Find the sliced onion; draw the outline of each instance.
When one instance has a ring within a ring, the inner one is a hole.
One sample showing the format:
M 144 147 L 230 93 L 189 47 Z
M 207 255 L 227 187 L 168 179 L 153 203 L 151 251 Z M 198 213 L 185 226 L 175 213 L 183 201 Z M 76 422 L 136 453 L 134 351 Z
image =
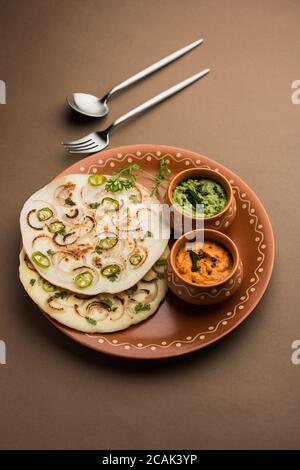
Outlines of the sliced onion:
M 77 231 L 72 231 L 74 232 L 70 232 L 64 235 L 63 234 L 58 232 L 53 235 L 53 240 L 56 245 L 60 247 L 69 246 L 75 244 L 78 239 L 79 238 L 77 233 L 75 232 Z
M 115 321 L 120 319 L 124 314 L 125 310 L 125 306 L 124 299 L 120 296 L 115 296 L 113 299 L 113 303 L 109 317 L 111 321 Z
M 167 260 L 160 259 L 154 264 L 152 268 L 156 273 L 163 274 L 165 269 L 166 261 Z
M 73 208 L 64 214 L 66 220 L 71 222 L 79 216 L 79 212 L 78 208 Z
M 85 255 L 78 256 L 78 254 L 74 254 L 72 251 L 64 250 L 65 251 L 60 251 L 56 253 L 52 256 L 52 264 L 55 268 L 57 277 L 61 280 L 65 282 L 72 282 L 74 277 L 74 269 L 81 269 L 85 261 Z
M 92 186 L 89 184 L 85 184 L 82 188 L 80 192 L 80 196 L 84 204 L 88 205 L 95 202 L 101 202 L 101 201 L 103 197 L 106 193 L 105 189 L 105 185 L 97 186 Z
M 109 315 L 109 311 L 103 302 L 99 301 L 97 297 L 88 300 L 86 300 L 80 305 L 76 304 L 74 306 L 76 313 L 85 318 L 88 317 L 96 321 L 101 321 L 105 320 L 108 316 Z
M 35 222 L 39 226 L 33 225 L 34 221 L 32 220 L 37 211 L 35 210 L 37 209 L 30 210 L 26 217 L 27 224 L 33 229 L 36 230 L 43 230 L 43 227 L 45 223 L 46 222 L 42 222 L 38 221 L 37 217 L 35 217 Z
M 71 198 L 74 190 L 76 186 L 74 183 L 70 182 L 66 183 L 57 187 L 54 193 L 54 199 L 61 205 L 65 207 L 69 205 L 65 203 L 65 199 Z
M 79 299 L 75 294 L 71 294 L 66 298 L 60 298 L 58 299 L 61 305 L 67 308 L 71 308 L 74 307 L 75 304 L 81 304 L 83 301 L 83 299 Z
M 52 245 L 54 243 L 52 237 L 49 235 L 45 234 L 41 234 L 34 237 L 34 239 L 32 241 L 32 247 L 34 248 L 37 242 L 41 241 L 43 242 L 47 241 L 47 247 L 49 241 Z
M 136 303 L 149 303 L 153 302 L 156 298 L 158 293 L 158 288 L 156 280 L 154 280 L 146 283 L 142 281 L 140 281 L 137 285 L 137 290 L 130 296 L 130 300 L 135 302 Z
M 94 266 L 99 269 L 101 269 L 103 265 L 103 260 L 101 256 L 100 255 L 96 255 L 94 256 L 93 256 L 92 260 L 93 266 Z
M 116 227 L 118 231 L 125 232 L 133 232 L 140 231 L 141 229 L 141 225 L 139 220 L 137 217 L 124 213 L 126 214 L 122 214 L 122 216 L 116 215 L 113 220 L 114 224 Z
M 73 225 L 75 231 L 79 237 L 81 237 L 93 232 L 96 223 L 94 217 L 93 217 L 89 215 L 85 215 L 82 223 L 76 224 Z
M 143 278 L 143 281 L 150 282 L 157 279 L 157 275 L 153 269 L 150 269 Z
M 29 259 L 27 255 L 28 254 L 25 254 L 24 259 L 25 265 L 26 263 L 27 268 L 33 271 L 36 271 L 33 265 Z
M 59 311 L 64 311 L 64 307 L 61 305 L 60 300 L 62 299 L 60 299 L 54 295 L 52 295 L 47 299 L 47 303 L 50 308 L 58 312 Z
M 141 188 L 135 187 L 127 190 L 122 194 L 119 197 L 119 201 L 123 200 L 122 201 L 122 206 L 125 204 L 126 207 L 132 207 L 136 204 L 140 204 L 142 201 L 142 193 L 140 189 Z M 131 200 L 133 199 L 130 198 L 135 196 L 136 197 L 136 201 Z
M 56 212 L 54 207 L 48 201 L 40 200 L 35 200 L 31 202 L 34 209 L 33 209 L 29 211 L 26 217 L 27 224 L 33 229 L 36 230 L 42 230 L 42 229 L 45 225 L 45 224 L 49 222 L 49 219 L 48 219 L 44 221 L 40 221 L 37 216 L 37 212 L 41 209 L 45 208 L 46 207 L 50 209 L 52 213 L 53 214 L 51 218 L 53 217 Z

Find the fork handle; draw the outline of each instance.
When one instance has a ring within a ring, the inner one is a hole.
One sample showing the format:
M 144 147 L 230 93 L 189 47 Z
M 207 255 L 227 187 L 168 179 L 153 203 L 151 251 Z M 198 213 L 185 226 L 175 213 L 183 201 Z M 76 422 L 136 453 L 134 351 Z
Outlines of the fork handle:
M 151 108 L 175 94 L 203 77 L 209 73 L 210 69 L 207 68 L 175 85 L 159 94 L 136 107 L 125 114 L 118 118 L 111 124 L 107 130 L 107 132 L 111 131 L 119 125 L 130 119 Z
M 172 53 L 164 58 L 153 64 L 129 78 L 112 88 L 105 97 L 108 99 L 113 95 L 118 92 L 128 87 L 151 74 L 156 71 L 160 69 L 179 58 L 199 45 L 203 43 L 203 39 L 199 39 Z

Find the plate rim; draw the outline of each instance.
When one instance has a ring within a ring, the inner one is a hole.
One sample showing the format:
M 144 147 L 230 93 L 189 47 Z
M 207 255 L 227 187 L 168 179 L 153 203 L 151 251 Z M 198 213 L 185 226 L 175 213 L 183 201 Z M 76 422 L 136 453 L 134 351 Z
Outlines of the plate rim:
M 141 155 L 148 152 L 153 153 L 153 152 L 183 154 L 189 153 L 193 160 L 204 158 L 205 160 L 209 160 L 210 164 L 214 165 L 222 171 L 223 168 L 231 173 L 242 182 L 243 186 L 250 192 L 252 200 L 259 205 L 268 224 L 269 240 L 270 252 L 268 256 L 269 269 L 264 279 L 264 284 L 261 288 L 260 293 L 252 303 L 247 313 L 242 316 L 232 325 L 222 332 L 203 343 L 192 342 L 188 349 L 177 349 L 165 350 L 161 349 L 159 353 L 153 355 L 149 353 L 145 355 L 137 355 L 135 349 L 131 349 L 124 354 L 124 350 L 120 348 L 101 349 L 98 342 L 92 343 L 85 342 L 86 333 L 71 329 L 59 323 L 41 310 L 44 316 L 63 334 L 81 345 L 110 356 L 126 359 L 147 360 L 156 360 L 182 356 L 204 348 L 210 346 L 229 334 L 234 330 L 251 315 L 265 294 L 269 286 L 274 267 L 276 246 L 273 229 L 270 218 L 263 204 L 258 196 L 242 178 L 232 170 L 221 163 L 213 159 L 195 151 L 180 147 L 162 144 L 130 144 L 107 149 L 102 152 L 95 153 L 75 162 L 63 170 L 52 179 L 56 179 L 67 174 L 72 174 L 71 167 L 81 165 L 86 167 L 86 161 L 102 156 L 103 164 L 108 157 L 112 154 L 119 155 L 117 154 L 136 153 L 140 151 Z M 73 335 L 79 333 L 79 337 Z M 103 334 L 97 333 L 98 336 Z

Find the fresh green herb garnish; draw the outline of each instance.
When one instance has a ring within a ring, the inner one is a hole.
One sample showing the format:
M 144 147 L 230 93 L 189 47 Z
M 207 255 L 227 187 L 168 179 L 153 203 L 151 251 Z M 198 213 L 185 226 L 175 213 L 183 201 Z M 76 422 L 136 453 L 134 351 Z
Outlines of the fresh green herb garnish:
M 166 259 L 160 259 L 154 264 L 159 267 L 162 266 L 166 265 Z
M 159 196 L 159 190 L 162 183 L 169 180 L 171 174 L 171 170 L 168 166 L 167 160 L 164 158 L 160 160 L 160 161 L 158 174 L 154 177 L 154 185 L 151 191 L 151 196 Z
M 145 232 L 144 237 L 145 238 L 149 238 L 153 237 L 153 236 L 152 232 L 148 230 L 148 231 Z
M 103 251 L 102 248 L 98 245 L 95 246 L 95 251 L 98 255 L 102 254 Z
M 164 279 L 165 275 L 164 277 L 164 273 L 162 273 L 158 272 L 157 274 L 157 278 L 160 279 Z
M 135 286 L 132 287 L 126 290 L 127 295 L 130 296 L 137 290 L 137 287 Z
M 199 270 L 198 263 L 197 265 L 198 259 L 198 254 L 191 250 L 190 249 L 189 253 L 192 264 L 191 271 L 194 272 L 198 272 Z
M 55 251 L 51 249 L 49 249 L 48 248 L 47 253 L 49 256 L 53 256 L 55 253 Z
M 45 280 L 43 280 L 42 287 L 44 291 L 48 293 L 53 292 L 54 292 L 56 288 L 55 287 L 54 285 L 49 282 Z
M 68 294 L 68 292 L 66 291 L 58 291 L 54 293 L 54 297 L 56 298 L 60 298 L 63 299 L 67 298 Z
M 30 278 L 30 285 L 33 286 L 35 284 L 36 280 L 32 278 L 31 280 Z
M 93 202 L 95 203 L 90 203 L 89 206 L 91 209 L 97 209 L 101 204 L 98 202 Z
M 140 166 L 136 164 L 133 164 L 126 167 L 115 170 L 113 174 L 106 183 L 105 189 L 110 192 L 118 192 L 123 190 L 127 190 L 135 186 L 137 175 L 135 172 L 140 169 Z
M 191 259 L 192 265 L 191 271 L 193 272 L 197 272 L 201 270 L 200 269 L 197 263 L 198 261 L 204 258 L 205 258 L 205 252 L 201 251 L 197 253 L 192 250 L 190 250 L 188 251 Z
M 138 202 L 138 198 L 137 195 L 134 194 L 130 196 L 129 199 L 135 204 L 139 203 Z
M 100 304 L 101 303 L 111 308 L 113 304 L 112 300 L 108 298 L 101 298 L 100 300 Z
M 142 311 L 146 311 L 150 310 L 151 307 L 150 304 L 141 303 L 137 303 L 135 306 L 135 312 L 138 313 Z
M 74 201 L 71 201 L 73 200 L 69 197 L 65 199 L 65 204 L 71 206 L 72 206 L 76 205 Z
M 203 202 L 202 200 L 197 193 L 193 189 L 189 188 L 187 188 L 185 192 L 188 200 L 193 206 L 196 206 L 198 204 L 203 204 Z
M 85 318 L 90 324 L 95 325 L 97 324 L 97 321 L 90 317 L 86 316 L 85 317 Z

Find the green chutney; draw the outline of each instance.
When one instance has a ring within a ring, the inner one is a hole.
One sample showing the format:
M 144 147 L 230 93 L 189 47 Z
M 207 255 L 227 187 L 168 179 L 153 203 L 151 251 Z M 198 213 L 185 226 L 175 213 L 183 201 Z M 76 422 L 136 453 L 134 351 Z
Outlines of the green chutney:
M 190 178 L 177 185 L 173 191 L 173 199 L 178 209 L 182 212 L 190 216 L 197 217 L 210 217 L 220 212 L 225 208 L 228 199 L 224 188 L 217 182 L 210 179 L 200 178 Z

